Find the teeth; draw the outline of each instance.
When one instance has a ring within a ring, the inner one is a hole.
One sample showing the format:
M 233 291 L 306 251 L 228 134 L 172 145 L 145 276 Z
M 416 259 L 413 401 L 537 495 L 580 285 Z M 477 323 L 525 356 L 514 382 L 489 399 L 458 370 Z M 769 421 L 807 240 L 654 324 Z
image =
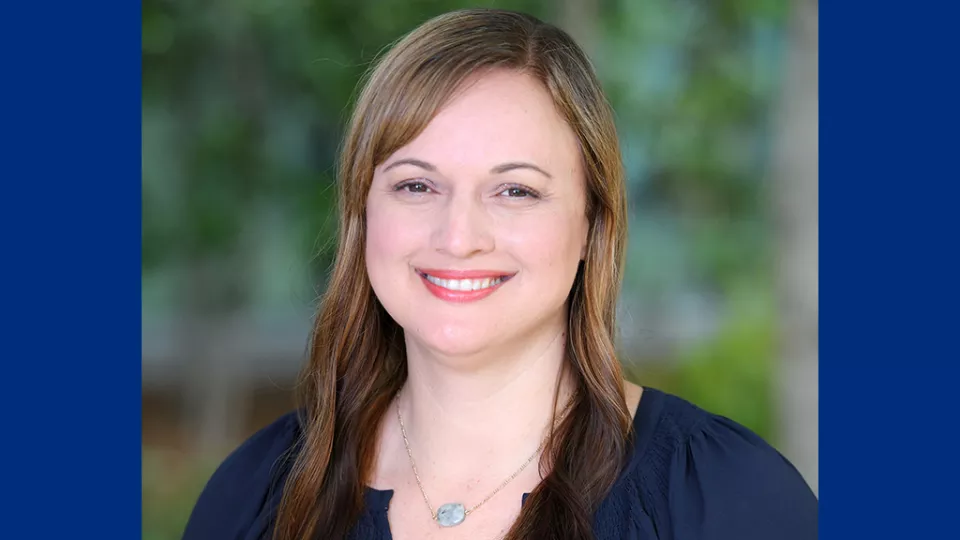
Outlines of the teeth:
M 476 291 L 498 285 L 502 280 L 502 278 L 488 278 L 472 280 L 468 279 L 458 280 L 450 280 L 442 279 L 429 275 L 425 275 L 426 279 L 432 283 L 443 288 L 456 291 Z

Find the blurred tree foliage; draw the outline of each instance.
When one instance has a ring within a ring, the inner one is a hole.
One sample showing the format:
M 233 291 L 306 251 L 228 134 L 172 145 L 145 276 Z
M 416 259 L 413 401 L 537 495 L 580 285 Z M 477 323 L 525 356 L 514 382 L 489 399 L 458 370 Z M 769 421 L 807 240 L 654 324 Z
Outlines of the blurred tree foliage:
M 671 352 L 673 363 L 627 363 L 634 379 L 685 396 L 702 406 L 740 421 L 767 437 L 775 437 L 770 390 L 773 348 L 772 271 L 765 182 L 771 134 L 770 108 L 776 95 L 786 2 L 774 0 L 583 0 L 594 7 L 595 42 L 587 44 L 617 115 L 629 181 L 631 235 L 624 295 L 632 311 L 664 311 L 692 296 L 707 299 L 704 309 L 714 312 L 714 331 Z M 281 231 L 303 262 L 313 260 L 311 278 L 321 286 L 331 260 L 335 223 L 334 162 L 358 79 L 381 50 L 428 17 L 466 5 L 463 1 L 389 0 L 234 0 L 228 1 L 144 0 L 142 5 L 143 125 L 143 276 L 224 259 L 243 268 L 242 254 L 266 216 L 280 216 Z M 148 518 L 167 529 L 143 537 L 176 538 L 198 487 L 183 487 L 189 501 L 179 506 L 162 497 L 145 460 L 145 532 Z M 473 2 L 468 5 L 519 9 L 558 23 L 573 1 L 509 0 Z M 224 278 L 212 302 L 235 307 L 247 301 L 243 279 Z
M 320 249 L 319 280 L 329 263 L 335 203 L 332 185 L 336 152 L 358 80 L 380 50 L 430 16 L 458 7 L 462 3 L 395 0 L 356 2 L 349 0 L 304 1 L 300 0 L 194 2 L 178 0 L 145 0 L 143 6 L 143 95 L 145 123 L 156 130 L 144 137 L 144 197 L 143 266 L 145 273 L 172 260 L 218 256 L 236 249 L 251 216 L 264 204 L 282 206 L 292 222 L 291 233 L 307 235 L 304 240 Z M 486 2 L 487 4 L 539 12 L 538 1 Z
M 283 205 L 298 230 L 325 247 L 332 232 L 330 218 L 334 192 L 330 188 L 336 151 L 358 78 L 379 51 L 427 17 L 464 5 L 457 1 L 274 1 L 192 2 L 177 0 L 145 0 L 143 7 L 143 95 L 146 133 L 144 139 L 144 271 L 148 271 L 175 259 L 216 256 L 233 250 L 256 207 L 264 203 Z M 676 217 L 671 226 L 691 249 L 678 263 L 701 280 L 720 286 L 745 276 L 757 277 L 764 248 L 760 184 L 769 139 L 767 114 L 776 74 L 777 41 L 782 24 L 783 3 L 771 0 L 721 0 L 695 2 L 610 0 L 600 3 L 602 37 L 594 58 L 619 117 L 631 182 L 631 196 L 639 223 L 648 215 Z M 525 10 L 554 21 L 560 3 L 518 0 L 472 3 Z M 660 280 L 677 270 L 660 264 Z M 636 248 L 638 267 L 648 251 Z

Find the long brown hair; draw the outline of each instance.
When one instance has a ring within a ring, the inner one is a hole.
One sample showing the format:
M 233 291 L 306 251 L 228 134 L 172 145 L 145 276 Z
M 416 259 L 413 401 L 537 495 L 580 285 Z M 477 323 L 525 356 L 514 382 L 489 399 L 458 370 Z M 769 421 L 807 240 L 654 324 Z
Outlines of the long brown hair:
M 285 487 L 274 530 L 276 540 L 343 539 L 363 510 L 365 482 L 372 470 L 376 452 L 378 425 L 408 375 L 402 330 L 390 317 L 375 297 L 365 269 L 365 203 L 376 166 L 418 135 L 468 78 L 489 69 L 510 69 L 530 74 L 543 84 L 580 143 L 586 179 L 589 233 L 587 250 L 570 293 L 566 356 L 576 389 L 570 413 L 554 432 L 540 464 L 550 472 L 528 498 L 506 539 L 592 539 L 592 514 L 615 481 L 626 458 L 631 422 L 625 401 L 621 370 L 614 348 L 615 310 L 620 287 L 626 234 L 626 206 L 621 158 L 612 114 L 588 59 L 568 34 L 529 15 L 501 10 L 467 9 L 432 18 L 396 43 L 365 77 L 343 145 L 339 167 L 339 226 L 336 262 L 313 329 L 309 359 L 298 386 L 303 429 L 298 451 Z

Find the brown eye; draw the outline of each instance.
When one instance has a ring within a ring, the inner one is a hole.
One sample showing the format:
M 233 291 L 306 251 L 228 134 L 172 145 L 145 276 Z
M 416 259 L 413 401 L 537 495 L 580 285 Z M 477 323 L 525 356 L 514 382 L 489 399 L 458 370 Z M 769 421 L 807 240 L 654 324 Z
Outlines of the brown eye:
M 429 188 L 425 184 L 417 182 L 418 183 L 408 184 L 408 191 L 416 193 L 425 193 L 429 191 Z
M 537 196 L 533 191 L 522 187 L 516 186 L 512 186 L 504 189 L 499 193 L 509 198 L 515 199 L 536 198 Z
M 430 193 L 431 190 L 427 184 L 423 182 L 419 181 L 410 181 L 412 182 L 407 182 L 400 185 L 395 189 L 398 191 L 403 190 L 410 193 L 419 194 Z

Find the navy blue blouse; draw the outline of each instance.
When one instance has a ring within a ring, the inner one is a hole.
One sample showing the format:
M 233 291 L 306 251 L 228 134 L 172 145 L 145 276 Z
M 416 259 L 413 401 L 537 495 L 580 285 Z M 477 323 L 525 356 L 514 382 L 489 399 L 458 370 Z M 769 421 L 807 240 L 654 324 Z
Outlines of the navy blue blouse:
M 750 430 L 730 420 L 705 411 L 680 398 L 646 387 L 634 419 L 635 434 L 633 455 L 593 518 L 596 540 L 813 540 L 817 538 L 818 501 L 797 470 L 778 452 Z M 268 540 L 291 461 L 289 451 L 299 436 L 298 418 L 291 412 L 257 433 L 241 445 L 218 468 L 200 496 L 187 525 L 183 540 Z M 391 540 L 387 511 L 393 491 L 366 489 L 366 508 L 349 537 L 354 540 Z

